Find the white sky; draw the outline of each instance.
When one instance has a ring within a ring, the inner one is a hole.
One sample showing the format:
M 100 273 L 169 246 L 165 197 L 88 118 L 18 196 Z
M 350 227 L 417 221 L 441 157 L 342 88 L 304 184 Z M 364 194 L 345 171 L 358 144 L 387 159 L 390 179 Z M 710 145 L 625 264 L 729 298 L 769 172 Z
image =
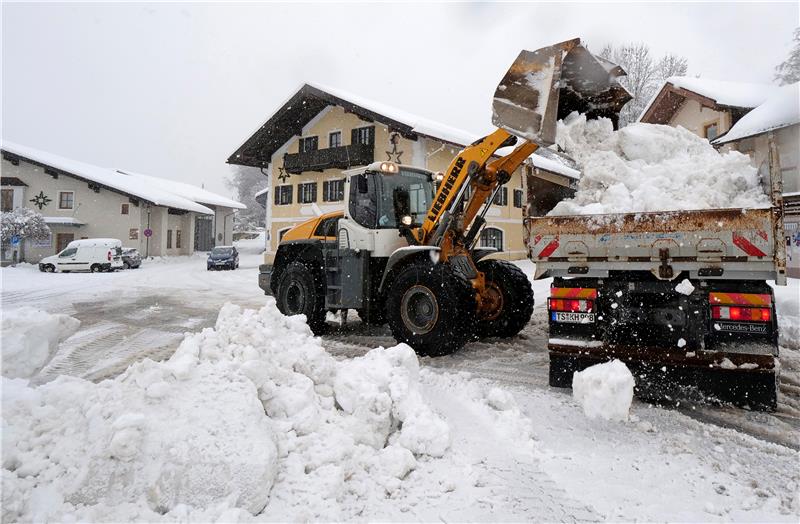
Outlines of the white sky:
M 597 51 L 607 42 L 645 41 L 656 55 L 669 51 L 689 58 L 689 74 L 734 81 L 771 82 L 774 68 L 789 52 L 792 30 L 800 24 L 798 3 L 575 4 L 451 4 L 277 3 L 261 4 L 3 4 L 2 8 L 2 136 L 12 141 L 90 163 L 186 181 L 228 195 L 224 181 L 232 169 L 224 160 L 306 80 L 335 87 L 476 133 L 490 129 L 490 101 L 496 85 L 521 48 L 533 49 L 578 36 Z

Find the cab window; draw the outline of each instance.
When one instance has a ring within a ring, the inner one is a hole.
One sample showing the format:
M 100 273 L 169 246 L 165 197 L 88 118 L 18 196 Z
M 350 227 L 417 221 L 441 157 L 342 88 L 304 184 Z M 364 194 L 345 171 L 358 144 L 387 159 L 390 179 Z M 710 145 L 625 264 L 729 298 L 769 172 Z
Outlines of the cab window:
M 77 252 L 77 248 L 67 248 L 58 255 L 60 257 L 69 257 L 74 256 Z
M 376 228 L 376 208 L 377 208 L 375 183 L 373 175 L 358 174 L 351 177 L 350 184 L 350 192 L 349 211 L 350 215 L 355 222 L 364 227 L 371 229 Z
M 322 220 L 317 226 L 314 232 L 314 236 L 325 237 L 336 237 L 336 227 L 339 219 L 338 215 L 337 217 L 332 217 Z

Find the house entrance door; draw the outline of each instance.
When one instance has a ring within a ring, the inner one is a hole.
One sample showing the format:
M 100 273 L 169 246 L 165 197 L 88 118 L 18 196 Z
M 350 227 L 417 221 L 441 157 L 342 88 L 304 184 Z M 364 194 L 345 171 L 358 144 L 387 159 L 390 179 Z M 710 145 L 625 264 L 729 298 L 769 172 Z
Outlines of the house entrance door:
M 74 233 L 58 233 L 56 236 L 56 253 L 58 253 L 65 249 L 68 244 L 74 240 Z

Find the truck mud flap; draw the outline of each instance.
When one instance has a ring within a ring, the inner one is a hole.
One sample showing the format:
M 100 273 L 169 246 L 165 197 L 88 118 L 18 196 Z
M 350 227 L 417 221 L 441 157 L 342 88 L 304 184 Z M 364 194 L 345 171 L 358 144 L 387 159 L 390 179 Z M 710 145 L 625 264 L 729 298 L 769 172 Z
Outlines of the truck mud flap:
M 264 291 L 266 295 L 273 295 L 270 285 L 271 285 L 271 279 L 273 271 L 273 266 L 271 265 L 264 264 L 259 266 L 259 272 L 258 283 L 260 288 Z
M 774 411 L 777 407 L 777 378 L 775 369 L 763 370 L 753 370 L 708 368 L 670 364 L 639 362 L 625 362 L 636 379 L 635 393 L 638 399 L 650 402 L 665 404 L 674 404 L 680 401 L 700 401 L 710 403 L 728 403 L 740 407 L 763 411 Z M 573 373 L 607 360 L 584 355 L 551 352 L 549 382 L 551 387 L 571 388 Z

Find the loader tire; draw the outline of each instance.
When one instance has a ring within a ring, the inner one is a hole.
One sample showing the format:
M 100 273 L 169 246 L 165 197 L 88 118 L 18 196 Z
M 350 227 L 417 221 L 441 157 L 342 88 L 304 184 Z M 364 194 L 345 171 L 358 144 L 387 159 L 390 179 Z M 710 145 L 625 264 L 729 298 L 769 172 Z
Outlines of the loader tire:
M 462 347 L 471 335 L 470 326 L 474 320 L 475 302 L 473 289 L 468 281 L 456 273 L 449 264 L 434 264 L 428 261 L 420 261 L 409 266 L 401 271 L 392 283 L 386 302 L 387 321 L 396 341 L 408 343 L 418 354 L 425 356 L 439 356 L 453 353 Z
M 326 331 L 325 288 L 323 278 L 319 273 L 312 270 L 304 264 L 299 262 L 293 262 L 284 271 L 277 287 L 276 300 L 278 309 L 286 316 L 302 314 L 306 316 L 307 322 L 314 334 L 320 335 Z
M 477 263 L 477 269 L 484 273 L 487 287 L 491 287 L 494 292 L 499 294 L 501 298 L 501 306 L 490 318 L 479 319 L 475 326 L 475 335 L 479 338 L 499 337 L 504 338 L 516 336 L 530 321 L 534 305 L 534 296 L 530 282 L 522 270 L 511 262 L 500 260 L 486 260 Z

